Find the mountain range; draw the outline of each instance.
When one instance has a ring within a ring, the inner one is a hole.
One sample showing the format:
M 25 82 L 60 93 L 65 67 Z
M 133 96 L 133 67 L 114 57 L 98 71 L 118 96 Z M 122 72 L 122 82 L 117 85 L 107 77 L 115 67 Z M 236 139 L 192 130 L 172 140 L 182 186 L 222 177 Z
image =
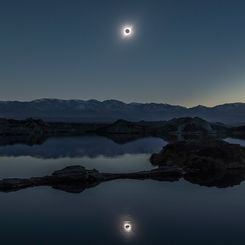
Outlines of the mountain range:
M 228 124 L 245 124 L 245 103 L 232 103 L 220 105 L 212 107 L 199 106 L 188 108 L 183 106 L 179 106 L 159 103 L 126 103 L 116 100 L 108 100 L 104 101 L 92 100 L 71 100 L 49 99 L 40 99 L 26 102 L 16 101 L 0 101 L 0 117 L 3 118 L 19 119 L 20 120 L 28 118 L 37 118 L 45 121 L 74 122 L 112 122 L 118 119 L 122 119 L 130 121 L 139 121 L 143 120 L 148 121 L 162 121 L 180 117 L 199 117 L 212 122 L 220 122 Z

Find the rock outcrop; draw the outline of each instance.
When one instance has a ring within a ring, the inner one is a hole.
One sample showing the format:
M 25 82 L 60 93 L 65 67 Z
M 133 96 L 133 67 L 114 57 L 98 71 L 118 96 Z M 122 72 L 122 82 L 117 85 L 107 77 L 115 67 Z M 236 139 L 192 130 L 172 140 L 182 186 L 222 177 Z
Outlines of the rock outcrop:
M 31 119 L 22 120 L 4 119 L 0 119 L 0 145 L 4 145 L 20 143 L 31 145 L 35 144 L 39 144 L 43 143 L 46 139 L 50 137 L 69 136 L 77 136 L 86 134 L 89 132 L 95 132 L 99 128 L 104 126 L 104 124 L 96 124 L 90 123 L 92 124 L 80 123 L 56 123 L 54 122 L 50 123 L 35 119 L 29 118 Z
M 138 122 L 131 122 L 123 120 L 118 120 L 115 122 L 104 127 L 98 129 L 97 132 L 98 134 L 109 135 L 121 134 L 128 135 L 128 134 L 133 135 L 146 135 L 157 136 L 180 135 L 214 135 L 227 133 L 226 132 L 227 129 L 225 125 L 218 123 L 211 123 L 197 117 L 193 118 L 189 117 L 179 118 L 173 119 L 169 121 L 155 122 L 146 122 L 142 121 Z
M 197 117 L 191 118 L 193 117 L 185 117 L 183 118 L 179 118 L 173 119 L 167 122 L 163 127 L 166 131 L 170 133 L 170 132 L 178 134 L 212 134 L 221 133 L 226 131 L 226 129 L 225 125 L 218 123 L 211 123 L 207 121 Z
M 11 178 L 0 180 L 0 191 L 7 192 L 15 191 L 30 187 L 41 186 L 50 186 L 54 188 L 69 192 L 81 192 L 85 189 L 95 186 L 102 182 L 118 179 L 151 179 L 171 181 L 179 180 L 181 176 L 181 172 L 176 168 L 164 168 L 154 169 L 150 171 L 144 171 L 132 173 L 101 173 L 95 169 L 91 170 L 88 170 L 81 166 L 70 166 L 63 169 L 54 172 L 50 175 L 42 177 L 34 177 L 27 179 Z
M 0 119 L 0 145 L 19 143 L 29 144 L 30 145 L 43 143 L 48 137 L 71 136 L 76 136 L 88 134 L 99 135 L 107 137 L 119 143 L 123 143 L 144 137 L 160 137 L 169 142 L 191 139 L 214 138 L 236 137 L 243 138 L 245 137 L 245 127 L 229 127 L 219 123 L 212 123 L 197 117 L 194 118 L 188 117 L 178 118 L 168 121 L 164 121 L 146 122 L 148 121 L 131 122 L 123 120 L 118 120 L 112 124 L 92 123 L 73 123 L 51 122 L 45 122 L 41 120 L 31 119 L 24 120 Z
M 147 126 L 143 125 L 142 125 L 139 123 L 134 122 L 130 122 L 125 120 L 120 119 L 115 122 L 104 127 L 98 129 L 97 132 L 99 134 L 105 135 L 107 134 L 112 135 L 117 134 L 121 134 L 140 135 L 145 135 L 149 133 L 151 133 L 150 132 Z
M 245 148 L 235 144 L 230 144 L 226 142 L 219 140 L 195 140 L 191 141 L 182 141 L 169 144 L 163 148 L 161 152 L 151 156 L 150 160 L 153 165 L 164 167 L 166 166 L 171 167 L 176 167 L 180 168 L 187 174 L 212 172 L 217 171 L 224 171 L 232 169 L 245 169 Z

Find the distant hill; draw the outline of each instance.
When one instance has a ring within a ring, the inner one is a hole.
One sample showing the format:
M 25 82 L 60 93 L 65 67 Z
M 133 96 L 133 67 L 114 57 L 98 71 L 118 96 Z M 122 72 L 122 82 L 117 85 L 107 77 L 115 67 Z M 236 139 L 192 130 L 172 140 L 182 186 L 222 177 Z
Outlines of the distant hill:
M 245 103 L 233 103 L 220 105 L 213 107 L 198 106 L 190 108 L 166 104 L 154 103 L 125 103 L 115 100 L 108 100 L 104 101 L 90 100 L 86 101 L 82 100 L 70 100 L 48 99 L 41 99 L 28 102 L 10 101 L 4 101 L 0 102 L 0 118 L 24 119 L 32 117 L 33 118 L 39 118 L 48 121 L 73 122 L 112 122 L 121 119 L 132 121 L 138 121 L 142 120 L 149 121 L 162 121 L 180 117 L 199 117 L 212 122 L 220 122 L 228 124 L 245 124 Z

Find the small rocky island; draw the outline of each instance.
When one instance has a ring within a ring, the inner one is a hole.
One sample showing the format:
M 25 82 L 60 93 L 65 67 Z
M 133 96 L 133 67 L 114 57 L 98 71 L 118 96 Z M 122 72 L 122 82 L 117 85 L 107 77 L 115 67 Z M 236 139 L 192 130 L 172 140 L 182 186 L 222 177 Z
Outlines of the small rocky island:
M 179 141 L 171 143 L 164 147 L 160 153 L 153 154 L 150 159 L 151 163 L 158 166 L 163 167 L 174 167 L 181 168 L 186 174 L 191 173 L 203 173 L 213 171 L 225 171 L 231 169 L 241 169 L 245 168 L 245 148 L 239 145 L 235 144 L 231 144 L 221 140 L 203 139 L 201 140 Z
M 213 139 L 203 139 L 199 140 L 179 141 L 166 145 L 159 153 L 152 154 L 150 160 L 152 164 L 161 168 L 177 168 L 181 172 L 184 179 L 192 183 L 210 187 L 214 186 L 222 188 L 240 184 L 245 178 L 245 148 L 235 144 L 231 144 L 221 140 Z
M 12 178 L 0 180 L 0 191 L 6 192 L 15 191 L 29 187 L 42 186 L 48 186 L 65 191 L 77 193 L 106 181 L 118 179 L 136 179 L 140 180 L 147 179 L 152 179 L 162 181 L 176 181 L 182 178 L 193 183 L 206 186 L 226 187 L 238 184 L 245 179 L 245 148 L 238 145 L 228 143 L 218 140 L 191 140 L 171 143 L 164 147 L 161 152 L 151 156 L 150 160 L 157 168 L 150 171 L 145 171 L 130 173 L 101 173 L 95 169 L 88 170 L 81 166 L 72 166 L 56 171 L 50 175 L 42 177 L 34 177 L 27 179 Z

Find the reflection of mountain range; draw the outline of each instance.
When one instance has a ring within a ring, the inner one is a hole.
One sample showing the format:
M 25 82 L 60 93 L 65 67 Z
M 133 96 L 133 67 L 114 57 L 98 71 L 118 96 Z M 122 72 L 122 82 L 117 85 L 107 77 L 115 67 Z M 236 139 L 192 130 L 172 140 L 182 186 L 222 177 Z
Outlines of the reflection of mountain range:
M 109 100 L 101 102 L 96 100 L 82 101 L 84 100 L 67 100 L 45 99 L 28 102 L 20 102 L 16 101 L 8 102 L 0 102 L 0 117 L 7 118 L 24 119 L 29 117 L 40 118 L 44 120 L 55 121 L 67 121 L 108 122 L 114 121 L 120 118 L 131 121 L 135 121 L 144 120 L 148 121 L 167 120 L 177 117 L 185 117 L 189 116 L 194 117 L 200 117 L 209 121 L 214 121 L 226 123 L 245 123 L 245 103 L 238 103 L 226 104 L 213 107 L 198 106 L 190 108 L 165 104 L 149 103 L 145 104 L 139 103 L 131 103 L 127 104 L 116 100 Z
M 95 157 L 100 155 L 109 156 L 111 157 L 124 154 L 151 153 L 158 151 L 167 143 L 165 141 L 159 138 L 144 138 L 140 139 L 124 144 L 118 144 L 109 139 L 104 137 L 94 136 L 85 136 L 81 137 L 52 138 L 51 138 L 41 145 L 37 145 L 31 146 L 20 144 L 4 146 L 0 146 L 0 156 L 30 156 L 40 158 L 51 158 L 74 157 Z

